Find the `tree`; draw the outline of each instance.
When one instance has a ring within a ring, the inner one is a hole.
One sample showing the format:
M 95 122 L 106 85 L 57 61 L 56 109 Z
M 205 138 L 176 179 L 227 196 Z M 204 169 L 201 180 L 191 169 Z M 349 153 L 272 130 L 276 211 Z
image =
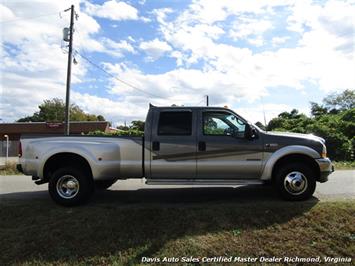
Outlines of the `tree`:
M 328 113 L 328 109 L 325 107 L 317 103 L 313 102 L 309 103 L 311 104 L 311 112 L 312 116 L 317 117 L 322 116 L 320 115 L 324 115 Z
M 329 95 L 325 98 L 323 99 L 323 103 L 322 105 L 317 103 L 311 102 L 311 110 L 312 116 L 317 117 L 327 114 L 335 114 L 351 109 L 355 108 L 355 91 L 349 89 L 337 94 L 336 93 Z
M 145 122 L 143 121 L 137 120 L 135 120 L 131 122 L 131 124 L 130 128 L 136 130 L 140 131 L 144 131 Z
M 311 102 L 311 109 L 312 117 L 310 118 L 294 109 L 290 112 L 283 112 L 278 115 L 278 117 L 272 119 L 267 126 L 268 130 L 295 132 L 318 135 L 326 140 L 326 143 L 329 157 L 336 160 L 352 160 L 353 158 L 355 139 L 355 103 L 354 91 L 347 90 L 338 94 L 333 94 L 323 99 L 322 104 Z
M 264 124 L 263 124 L 259 121 L 255 123 L 256 126 L 263 130 L 266 130 L 266 128 Z
M 116 127 L 118 128 L 117 129 L 126 131 L 130 129 L 129 128 L 128 126 L 120 125 Z
M 134 136 L 143 136 L 144 134 L 144 130 L 145 122 L 143 121 L 137 120 L 133 120 L 129 126 L 123 125 L 116 126 L 118 127 L 116 128 L 120 130 L 117 134 L 121 135 Z
M 102 115 L 98 115 L 97 118 L 98 121 L 106 121 L 106 120 Z
M 272 130 L 277 131 L 285 131 L 303 133 L 307 133 L 307 129 L 312 122 L 312 119 L 303 114 L 301 114 L 295 109 L 294 109 L 290 112 L 284 112 L 279 114 L 277 118 L 274 118 L 270 120 L 267 126 L 267 130 L 272 131 Z
M 330 110 L 334 109 L 338 111 L 343 111 L 355 108 L 355 90 L 352 90 L 348 89 L 338 94 L 332 94 L 325 98 L 324 98 L 323 102 L 325 106 L 328 110 Z
M 62 99 L 54 98 L 50 100 L 46 100 L 38 106 L 39 111 L 35 112 L 32 116 L 28 116 L 21 118 L 16 122 L 63 122 L 65 115 L 65 104 Z M 88 114 L 83 111 L 80 107 L 73 103 L 70 106 L 70 121 L 105 121 L 105 118 L 101 115 Z
M 293 109 L 292 111 L 288 113 L 289 112 L 283 112 L 278 115 L 279 118 L 287 118 L 285 119 L 290 118 L 288 119 L 296 118 L 300 117 L 301 113 L 300 115 L 299 112 L 297 109 Z

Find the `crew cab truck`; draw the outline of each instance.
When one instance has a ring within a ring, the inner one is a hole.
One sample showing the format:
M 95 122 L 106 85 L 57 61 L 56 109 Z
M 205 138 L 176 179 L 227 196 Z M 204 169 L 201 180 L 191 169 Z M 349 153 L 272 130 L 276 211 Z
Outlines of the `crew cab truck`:
M 334 169 L 331 162 L 327 157 L 324 139 L 311 135 L 266 132 L 253 125 L 230 109 L 215 107 L 158 107 L 150 105 L 145 124 L 144 137 L 107 137 L 85 136 L 69 136 L 21 139 L 20 163 L 17 168 L 27 175 L 31 175 L 36 184 L 48 183 L 49 194 L 55 202 L 68 206 L 78 205 L 88 200 L 95 189 L 106 189 L 118 180 L 134 178 L 145 178 L 146 185 L 229 185 L 233 187 L 240 185 L 272 183 L 285 200 L 304 200 L 310 198 L 315 191 L 316 181 L 323 182 L 328 181 L 328 176 Z

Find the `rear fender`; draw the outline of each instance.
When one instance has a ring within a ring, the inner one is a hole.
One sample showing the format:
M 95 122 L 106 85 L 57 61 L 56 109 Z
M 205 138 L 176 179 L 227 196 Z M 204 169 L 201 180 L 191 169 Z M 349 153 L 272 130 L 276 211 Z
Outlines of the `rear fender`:
M 93 176 L 95 176 L 94 170 L 95 160 L 96 160 L 92 153 L 88 150 L 82 147 L 79 151 L 77 147 L 70 148 L 66 147 L 62 148 L 58 148 L 47 152 L 41 156 L 40 164 L 39 165 L 39 169 L 38 173 L 40 178 L 43 179 L 44 175 L 44 167 L 47 161 L 53 156 L 57 154 L 64 153 L 70 153 L 83 157 L 88 163 L 92 171 Z

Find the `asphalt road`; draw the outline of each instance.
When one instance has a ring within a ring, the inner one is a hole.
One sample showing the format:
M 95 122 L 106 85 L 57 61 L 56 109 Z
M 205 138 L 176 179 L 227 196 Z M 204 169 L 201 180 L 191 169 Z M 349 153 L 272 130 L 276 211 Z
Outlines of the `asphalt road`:
M 107 200 L 122 200 L 131 202 L 168 201 L 178 202 L 211 200 L 228 199 L 232 198 L 236 200 L 251 200 L 253 199 L 266 200 L 278 199 L 271 187 L 260 185 L 239 187 L 233 188 L 228 187 L 192 186 L 157 186 L 145 185 L 143 180 L 138 179 L 136 180 L 117 181 L 108 191 L 98 192 L 95 196 L 95 200 L 103 202 Z M 40 198 L 45 200 L 49 200 L 46 184 L 39 186 L 33 183 L 30 176 L 18 175 L 20 176 L 0 176 L 0 199 L 16 199 L 23 200 L 36 199 Z M 328 182 L 324 183 L 317 183 L 317 188 L 314 197 L 319 200 L 336 199 L 346 199 L 355 198 L 355 170 L 338 170 L 331 175 Z

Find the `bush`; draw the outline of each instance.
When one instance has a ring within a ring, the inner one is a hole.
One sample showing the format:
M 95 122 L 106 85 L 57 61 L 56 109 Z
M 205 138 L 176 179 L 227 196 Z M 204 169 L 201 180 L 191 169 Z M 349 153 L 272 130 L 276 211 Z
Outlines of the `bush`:
M 286 112 L 281 113 L 278 117 L 271 120 L 267 127 L 268 130 L 277 131 L 284 131 L 317 135 L 325 139 L 327 147 L 328 155 L 331 159 L 342 161 L 345 160 L 354 160 L 355 134 L 355 108 L 347 110 L 336 110 L 338 112 L 318 113 L 312 117 L 308 117 L 303 114 L 298 114 L 298 110 L 292 110 L 290 113 Z
M 17 171 L 16 164 L 18 163 L 14 162 L 7 162 L 4 167 L 0 169 L 0 175 L 16 175 L 21 174 L 21 173 Z
M 97 136 L 113 136 L 111 137 L 118 136 L 137 136 L 141 137 L 144 136 L 144 132 L 136 129 L 130 129 L 126 130 L 121 130 L 114 132 L 110 133 L 106 133 L 98 130 L 96 131 L 90 132 L 86 135 Z

